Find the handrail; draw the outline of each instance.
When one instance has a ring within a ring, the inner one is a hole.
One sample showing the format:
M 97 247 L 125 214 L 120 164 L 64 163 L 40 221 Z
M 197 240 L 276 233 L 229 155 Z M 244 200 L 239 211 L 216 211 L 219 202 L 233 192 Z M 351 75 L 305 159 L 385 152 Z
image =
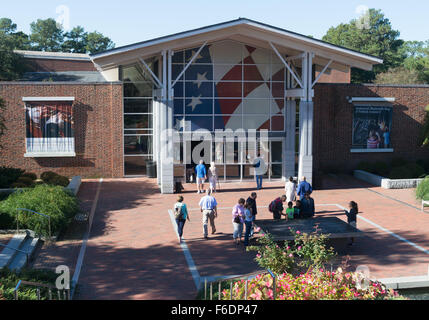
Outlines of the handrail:
M 2 247 L 13 250 L 17 252 L 20 252 L 25 254 L 26 256 L 26 264 L 28 264 L 29 260 L 29 252 L 28 252 L 18 249 L 8 246 L 9 245 L 0 244 L 0 247 Z
M 17 218 L 17 233 L 19 229 L 19 215 L 20 211 L 28 212 L 34 214 L 38 215 L 44 218 L 47 218 L 48 220 L 48 225 L 49 239 L 50 242 L 51 238 L 51 217 L 47 215 L 40 213 L 39 213 L 35 211 L 23 208 L 18 208 L 17 211 L 18 211 Z
M 57 290 L 57 295 L 59 300 L 61 300 L 61 295 L 59 289 L 53 285 L 31 282 L 27 281 L 19 280 L 14 290 L 14 296 L 15 300 L 18 300 L 18 291 L 20 287 L 24 285 L 36 287 L 37 289 L 37 296 L 38 300 L 41 300 L 40 292 L 40 288 L 48 288 L 49 300 L 52 300 L 52 290 Z M 63 296 L 64 300 L 71 300 L 70 291 L 69 289 L 64 289 L 60 291 L 63 291 L 64 291 L 64 295 Z
M 244 275 L 221 278 L 210 282 L 210 300 L 213 300 L 213 284 L 218 282 L 218 297 L 221 301 L 221 286 L 222 282 L 230 281 L 230 300 L 232 300 L 232 286 L 234 280 L 246 279 L 245 294 L 245 300 L 247 300 L 248 292 L 248 284 L 249 278 L 254 277 L 260 275 L 265 275 L 269 274 L 273 279 L 273 300 L 276 300 L 276 279 L 277 277 L 271 270 L 267 269 L 268 270 L 256 272 Z M 204 282 L 204 300 L 207 300 L 207 276 Z

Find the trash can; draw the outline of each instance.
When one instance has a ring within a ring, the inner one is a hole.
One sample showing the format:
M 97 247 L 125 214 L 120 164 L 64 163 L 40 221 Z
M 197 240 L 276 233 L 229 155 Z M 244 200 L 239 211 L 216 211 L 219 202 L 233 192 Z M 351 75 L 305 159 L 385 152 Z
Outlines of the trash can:
M 157 169 L 156 162 L 147 160 L 149 161 L 146 161 L 146 174 L 148 177 L 149 178 L 157 178 Z

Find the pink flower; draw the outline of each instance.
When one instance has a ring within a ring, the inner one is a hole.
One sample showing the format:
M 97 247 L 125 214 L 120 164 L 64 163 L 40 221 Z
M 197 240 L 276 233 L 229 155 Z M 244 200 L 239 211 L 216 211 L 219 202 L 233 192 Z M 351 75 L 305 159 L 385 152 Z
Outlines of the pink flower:
M 299 252 L 302 248 L 302 246 L 299 246 L 298 249 Z
M 289 257 L 292 258 L 293 256 L 293 254 L 289 254 Z
M 302 233 L 300 231 L 296 231 L 296 234 L 300 235 Z

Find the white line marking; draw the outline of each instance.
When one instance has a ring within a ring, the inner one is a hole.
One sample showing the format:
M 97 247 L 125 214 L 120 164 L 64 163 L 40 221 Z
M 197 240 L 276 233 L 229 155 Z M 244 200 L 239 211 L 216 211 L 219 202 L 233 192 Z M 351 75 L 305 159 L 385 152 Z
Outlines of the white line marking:
M 96 210 L 103 181 L 103 178 L 99 180 L 99 184 L 97 190 L 88 220 L 88 229 L 84 236 L 81 248 L 79 254 L 72 280 L 71 298 L 73 299 L 74 292 L 79 279 L 80 274 L 83 263 L 86 250 L 87 244 L 90 234 L 93 220 L 94 216 Z
M 200 286 L 200 282 L 201 278 L 196 266 L 189 249 L 184 239 L 180 245 L 183 251 L 190 271 L 197 289 L 198 290 Z M 177 235 L 178 240 L 180 240 L 179 235 L 177 229 L 177 224 L 173 213 L 172 210 L 168 210 L 173 228 L 175 231 Z
M 371 221 L 370 220 L 359 215 L 358 214 L 358 218 L 387 233 L 398 239 L 423 252 L 429 255 L 429 251 L 418 245 L 406 239 L 399 235 L 398 235 L 391 231 Z M 340 205 L 336 204 L 336 206 L 342 210 L 346 210 L 345 208 Z

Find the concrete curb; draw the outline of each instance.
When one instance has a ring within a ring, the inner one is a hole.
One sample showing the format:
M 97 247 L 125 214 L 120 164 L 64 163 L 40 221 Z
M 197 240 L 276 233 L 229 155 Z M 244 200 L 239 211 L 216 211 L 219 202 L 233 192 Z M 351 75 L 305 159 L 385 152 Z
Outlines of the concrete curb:
M 402 289 L 410 289 L 425 288 L 429 288 L 429 276 L 427 275 L 425 276 L 417 276 L 405 277 L 391 278 L 379 279 L 378 281 L 382 283 L 389 289 L 399 290 Z
M 360 170 L 354 170 L 354 177 L 360 180 L 365 181 L 373 185 L 381 187 L 385 189 L 412 189 L 417 187 L 424 179 L 390 179 L 373 174 Z

